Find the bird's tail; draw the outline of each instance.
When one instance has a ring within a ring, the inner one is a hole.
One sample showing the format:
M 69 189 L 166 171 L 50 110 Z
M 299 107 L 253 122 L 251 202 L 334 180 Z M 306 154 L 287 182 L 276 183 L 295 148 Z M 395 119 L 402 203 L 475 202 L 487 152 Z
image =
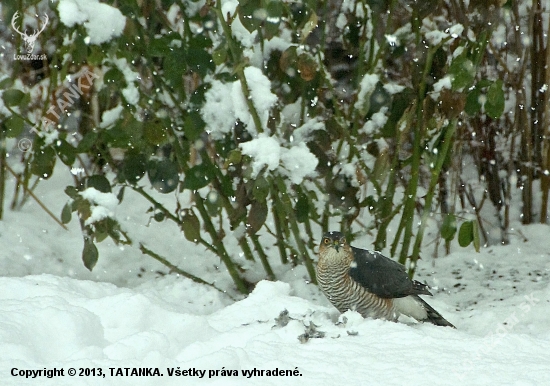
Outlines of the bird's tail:
M 418 296 L 415 296 L 416 300 L 423 306 L 426 311 L 427 315 L 426 319 L 422 320 L 424 322 L 429 322 L 435 325 L 456 328 L 454 325 L 449 322 L 440 314 L 432 307 L 426 302 Z

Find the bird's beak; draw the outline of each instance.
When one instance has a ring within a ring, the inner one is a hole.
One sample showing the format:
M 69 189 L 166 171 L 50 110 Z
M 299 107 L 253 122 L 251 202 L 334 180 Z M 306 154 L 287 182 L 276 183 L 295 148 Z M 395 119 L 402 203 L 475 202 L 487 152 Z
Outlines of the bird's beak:
M 337 240 L 335 240 L 333 244 L 333 245 L 337 252 L 339 252 L 339 250 L 340 246 L 341 246 L 339 241 Z

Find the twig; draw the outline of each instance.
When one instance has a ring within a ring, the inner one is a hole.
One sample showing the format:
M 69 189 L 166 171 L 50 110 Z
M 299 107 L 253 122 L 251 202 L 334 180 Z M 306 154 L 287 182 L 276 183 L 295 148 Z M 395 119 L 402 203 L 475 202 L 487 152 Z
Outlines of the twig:
M 234 298 L 225 291 L 217 287 L 212 283 L 206 282 L 206 281 L 183 270 L 174 265 L 164 258 L 156 253 L 147 248 L 140 242 L 139 246 L 142 253 L 147 255 L 153 258 L 169 268 L 171 272 L 175 272 L 183 276 L 192 280 L 197 283 L 202 284 L 209 286 L 226 295 L 233 300 L 236 301 L 236 299 Z
M 20 178 L 6 163 L 4 166 L 17 180 L 21 185 L 23 188 L 38 204 L 54 221 L 58 223 L 63 229 L 68 230 L 68 228 L 49 210 L 34 193 L 30 190 L 23 184 L 21 182 Z

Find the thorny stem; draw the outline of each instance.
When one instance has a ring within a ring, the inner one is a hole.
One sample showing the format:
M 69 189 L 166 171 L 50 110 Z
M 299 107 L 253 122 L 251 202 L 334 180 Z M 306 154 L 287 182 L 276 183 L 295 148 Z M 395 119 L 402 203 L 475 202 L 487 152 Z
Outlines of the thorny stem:
M 236 42 L 234 41 L 231 30 L 224 17 L 221 6 L 221 0 L 218 0 L 214 9 L 222 28 L 227 41 L 236 66 L 234 70 L 238 77 L 241 84 L 241 89 L 250 113 L 251 114 L 258 133 L 264 132 L 259 115 L 251 97 L 247 80 L 244 71 L 245 67 L 241 61 L 242 57 Z
M 25 192 L 29 194 L 38 204 L 52 219 L 60 225 L 63 229 L 68 230 L 68 228 L 49 210 L 42 202 L 32 191 L 28 189 L 26 185 L 22 185 Z M 7 164 L 8 163 L 4 163 L 4 167 L 17 179 L 18 183 L 21 183 L 20 178 Z
M 149 249 L 145 247 L 141 242 L 139 246 L 141 252 L 153 258 L 170 269 L 170 271 L 176 273 L 192 280 L 197 283 L 202 284 L 209 286 L 226 295 L 233 300 L 236 300 L 225 291 L 217 287 L 212 283 L 210 283 L 202 279 L 179 268 L 168 261 L 168 260 Z
M 399 260 L 400 264 L 404 264 L 408 256 L 409 247 L 412 237 L 412 227 L 414 220 L 414 213 L 419 176 L 420 165 L 422 153 L 422 145 L 424 130 L 424 100 L 426 88 L 426 80 L 431 67 L 433 58 L 435 51 L 435 47 L 430 47 L 427 52 L 425 65 L 422 76 L 422 80 L 419 86 L 416 104 L 416 119 L 414 127 L 413 152 L 411 162 L 411 177 L 406 190 L 405 197 L 405 204 L 398 232 L 404 228 L 403 242 Z M 399 238 L 397 236 L 391 249 L 395 249 Z
M 244 280 L 240 276 L 236 266 L 228 254 L 222 242 L 219 238 L 213 224 L 212 223 L 203 202 L 203 199 L 198 192 L 194 191 L 194 195 L 196 206 L 200 213 L 203 220 L 206 231 L 209 233 L 213 244 L 216 248 L 217 254 L 224 263 L 237 288 L 241 293 L 246 294 L 249 292 Z
M 151 203 L 152 203 L 155 209 L 159 210 L 168 218 L 176 223 L 182 229 L 182 220 L 170 212 L 170 211 L 157 201 L 142 188 L 137 186 L 127 185 L 133 190 L 141 195 Z M 206 247 L 207 249 L 216 254 L 218 253 L 216 249 L 209 243 L 201 237 L 198 240 L 200 244 Z
M 437 159 L 432 169 L 430 185 L 425 200 L 425 204 L 418 231 L 413 248 L 412 254 L 410 258 L 411 264 L 409 268 L 409 275 L 412 279 L 416 268 L 416 262 L 419 258 L 424 232 L 427 224 L 427 220 L 431 209 L 433 198 L 435 194 L 435 189 L 445 160 L 449 151 L 456 128 L 456 118 L 448 126 L 443 141 L 443 145 L 437 155 Z
M 280 199 L 282 204 L 285 209 L 286 214 L 289 224 L 300 254 L 313 284 L 317 284 L 315 269 L 306 247 L 302 239 L 295 214 L 284 182 L 280 178 L 276 178 L 276 186 L 280 193 Z
M 259 242 L 259 238 L 257 234 L 252 234 L 254 235 L 250 235 L 251 238 L 255 248 L 259 256 L 265 271 L 269 280 L 275 280 L 275 275 L 268 261 L 268 257 L 267 256 L 263 250 L 261 243 Z

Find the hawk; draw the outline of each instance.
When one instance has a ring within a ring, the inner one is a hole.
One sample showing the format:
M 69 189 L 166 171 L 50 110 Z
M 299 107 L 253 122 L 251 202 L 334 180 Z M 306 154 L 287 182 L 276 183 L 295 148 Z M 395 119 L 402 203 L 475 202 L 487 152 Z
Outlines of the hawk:
M 432 295 L 425 284 L 410 279 L 404 266 L 384 256 L 378 252 L 366 250 L 350 246 L 342 233 L 333 231 L 324 234 L 319 249 L 319 259 L 316 270 L 319 287 L 332 304 L 341 312 L 354 309 L 364 317 L 379 318 L 394 321 L 402 314 L 412 317 L 421 322 L 427 321 L 439 326 L 455 327 L 422 299 L 418 295 Z

